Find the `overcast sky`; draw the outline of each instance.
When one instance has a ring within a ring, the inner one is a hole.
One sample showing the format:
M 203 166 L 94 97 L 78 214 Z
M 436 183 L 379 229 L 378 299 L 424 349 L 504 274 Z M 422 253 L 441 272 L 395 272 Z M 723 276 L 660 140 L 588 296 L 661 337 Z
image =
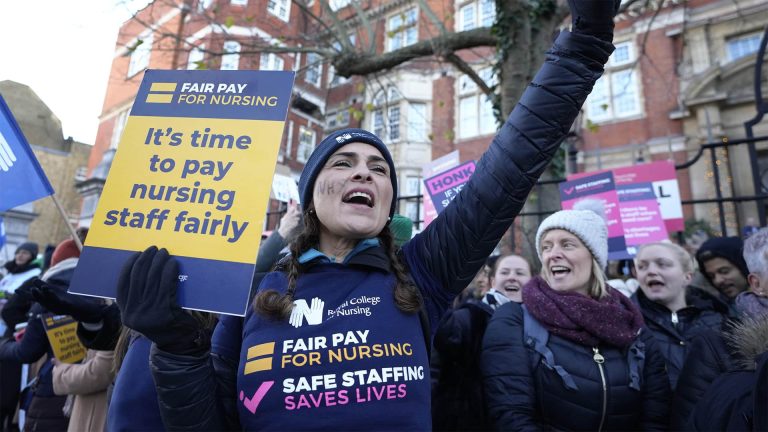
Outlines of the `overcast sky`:
M 116 39 L 120 25 L 131 16 L 131 11 L 146 5 L 148 0 L 2 0 L 0 4 L 0 81 L 10 79 L 30 86 L 60 119 L 65 137 L 71 136 L 78 141 L 93 145 L 98 127 L 98 118 L 103 102 Z

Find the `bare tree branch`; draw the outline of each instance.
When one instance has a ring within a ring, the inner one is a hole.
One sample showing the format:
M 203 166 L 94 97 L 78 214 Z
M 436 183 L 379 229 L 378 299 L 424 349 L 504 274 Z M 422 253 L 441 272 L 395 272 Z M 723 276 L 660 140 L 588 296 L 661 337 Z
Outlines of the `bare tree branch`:
M 338 74 L 345 77 L 349 77 L 353 75 L 364 75 L 389 69 L 419 57 L 430 56 L 445 56 L 459 50 L 481 46 L 495 46 L 497 40 L 496 36 L 492 35 L 489 28 L 479 28 L 463 32 L 450 33 L 427 40 L 421 41 L 397 50 L 377 55 L 354 53 L 344 53 L 334 58 L 332 62 Z

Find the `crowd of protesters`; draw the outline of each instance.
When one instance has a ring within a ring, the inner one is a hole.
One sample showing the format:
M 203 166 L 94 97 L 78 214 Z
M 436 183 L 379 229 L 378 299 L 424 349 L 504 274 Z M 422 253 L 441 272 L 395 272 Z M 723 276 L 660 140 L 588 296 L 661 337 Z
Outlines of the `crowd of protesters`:
M 608 230 L 600 203 L 588 199 L 543 219 L 535 235 L 535 255 L 492 254 L 537 180 L 558 149 L 612 51 L 613 19 L 620 1 L 569 0 L 573 29 L 561 32 L 547 54 L 546 61 L 487 150 L 464 189 L 436 220 L 414 236 L 412 221 L 395 214 L 398 176 L 387 146 L 375 134 L 359 129 L 342 129 L 325 138 L 310 155 L 299 181 L 301 208 L 291 202 L 277 229 L 262 243 L 252 284 L 252 304 L 244 318 L 183 310 L 176 303 L 179 263 L 159 244 L 129 258 L 119 277 L 116 302 L 66 293 L 80 253 L 73 240 L 62 241 L 43 265 L 36 264 L 37 244 L 23 243 L 5 266 L 0 286 L 6 298 L 2 311 L 4 337 L 0 343 L 0 418 L 3 430 L 55 431 L 240 430 L 767 430 L 768 421 L 768 229 L 762 229 L 745 240 L 733 237 L 708 239 L 691 254 L 681 245 L 663 241 L 640 246 L 633 261 L 608 262 Z M 88 352 L 79 364 L 62 363 L 55 358 L 40 317 L 66 314 L 78 321 L 77 336 Z M 295 313 L 297 303 L 326 306 L 328 314 L 310 321 Z M 30 379 L 22 380 L 22 363 Z

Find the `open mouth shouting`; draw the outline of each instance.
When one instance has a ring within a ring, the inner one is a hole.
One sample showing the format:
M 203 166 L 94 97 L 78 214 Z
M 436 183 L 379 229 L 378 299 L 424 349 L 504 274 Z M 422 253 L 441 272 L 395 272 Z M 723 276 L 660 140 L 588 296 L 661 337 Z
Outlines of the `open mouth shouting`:
M 511 282 L 509 283 L 505 283 L 502 287 L 505 292 L 516 293 L 520 291 L 521 290 L 521 286 L 520 285 L 516 283 Z
M 556 265 L 551 267 L 550 266 L 550 271 L 553 277 L 557 279 L 560 278 L 564 277 L 571 273 L 571 269 L 565 266 L 560 265 Z
M 375 196 L 371 191 L 363 189 L 353 189 L 345 194 L 342 198 L 343 203 L 363 206 L 367 206 L 369 208 L 373 208 L 375 204 Z

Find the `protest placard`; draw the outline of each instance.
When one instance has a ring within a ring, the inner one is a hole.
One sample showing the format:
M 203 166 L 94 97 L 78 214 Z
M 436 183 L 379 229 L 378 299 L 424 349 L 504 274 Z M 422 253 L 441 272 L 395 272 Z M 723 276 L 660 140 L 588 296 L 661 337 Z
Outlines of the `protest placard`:
M 679 186 L 673 162 L 666 160 L 612 169 L 614 180 L 617 188 L 630 187 L 637 184 L 649 184 L 655 194 L 662 218 L 665 224 L 667 232 L 684 230 L 684 223 Z M 606 171 L 600 170 L 589 172 L 572 174 L 568 176 L 568 181 Z
M 422 178 L 425 179 L 431 177 L 437 173 L 443 172 L 449 169 L 457 166 L 460 162 L 460 155 L 458 150 L 454 151 L 432 161 L 426 164 L 422 168 Z M 422 230 L 432 222 L 436 218 L 438 213 L 428 192 L 425 187 L 423 194 L 423 202 L 424 212 Z
M 626 259 L 633 256 L 628 253 L 624 235 L 624 229 L 620 218 L 619 201 L 612 172 L 608 171 L 593 175 L 580 177 L 576 179 L 559 183 L 562 209 L 572 209 L 577 202 L 587 198 L 598 200 L 603 204 L 608 232 L 608 258 L 612 260 Z
M 0 212 L 53 194 L 53 189 L 7 104 L 0 95 Z
M 77 322 L 71 317 L 67 315 L 55 315 L 50 313 L 41 315 L 43 326 L 53 351 L 54 357 L 64 363 L 76 363 L 84 359 L 86 353 L 86 349 L 82 344 L 77 334 Z
M 425 185 L 436 210 L 439 213 L 443 211 L 458 194 L 469 180 L 475 169 L 475 161 L 470 161 L 456 167 L 449 169 L 424 180 Z
M 300 203 L 299 191 L 295 180 L 288 176 L 275 173 L 272 185 L 272 195 L 275 199 L 286 203 L 292 200 L 297 203 Z
M 625 240 L 630 254 L 634 256 L 636 252 L 636 246 L 646 243 L 668 240 L 668 233 L 662 217 L 653 187 L 651 183 L 632 183 L 616 186 L 619 202 L 620 215 L 624 231 Z
M 114 298 L 117 279 L 122 266 L 130 255 L 151 245 L 167 248 L 180 261 L 178 300 L 182 307 L 220 313 L 244 315 L 249 297 L 250 285 L 264 221 L 277 156 L 289 104 L 294 73 L 278 71 L 146 71 L 126 125 L 69 292 Z

